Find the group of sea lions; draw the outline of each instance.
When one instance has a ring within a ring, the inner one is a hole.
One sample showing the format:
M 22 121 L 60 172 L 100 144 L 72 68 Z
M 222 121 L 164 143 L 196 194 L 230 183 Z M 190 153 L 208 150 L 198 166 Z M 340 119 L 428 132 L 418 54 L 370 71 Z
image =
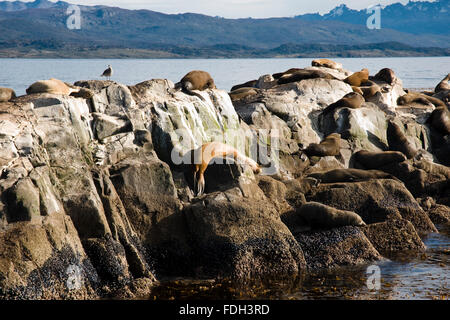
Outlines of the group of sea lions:
M 398 124 L 393 120 L 389 120 L 387 130 L 389 151 L 373 152 L 362 150 L 354 154 L 354 159 L 363 169 L 350 168 L 346 169 L 336 169 L 324 172 L 317 172 L 307 175 L 306 179 L 313 179 L 319 183 L 354 182 L 372 179 L 397 179 L 391 175 L 377 169 L 391 163 L 398 163 L 414 157 L 418 151 L 409 142 Z M 398 80 L 393 70 L 386 68 L 379 71 L 375 76 L 371 77 L 367 68 L 350 75 L 342 80 L 323 70 L 292 68 L 284 72 L 272 74 L 275 83 L 281 85 L 308 79 L 314 79 L 318 78 L 343 81 L 352 87 L 353 92 L 349 93 L 323 110 L 323 115 L 340 108 L 348 108 L 355 109 L 359 108 L 369 99 L 382 90 L 376 81 L 394 85 Z M 450 73 L 437 85 L 433 94 L 425 93 L 409 92 L 397 100 L 399 105 L 412 103 L 433 104 L 436 108 L 431 115 L 428 121 L 433 127 L 444 135 L 450 134 L 450 116 L 447 106 L 450 89 L 448 82 L 450 78 Z M 234 147 L 218 142 L 212 142 L 204 144 L 196 150 L 196 160 L 193 164 L 194 180 L 194 188 L 199 196 L 203 194 L 205 189 L 204 174 L 213 157 L 225 158 L 230 157 L 250 166 L 255 173 L 261 173 L 261 166 L 253 160 L 238 152 Z M 298 214 L 312 225 L 323 227 L 335 227 L 345 225 L 354 225 L 361 226 L 366 223 L 355 213 L 336 209 L 317 203 L 307 203 L 298 210 Z M 195 70 L 188 73 L 175 85 L 173 89 L 198 98 L 204 101 L 204 97 L 196 91 L 203 91 L 217 88 L 209 72 Z M 92 92 L 86 89 L 69 84 L 57 79 L 36 81 L 26 90 L 27 94 L 46 93 L 78 96 L 87 98 L 92 96 Z M 336 156 L 340 155 L 340 133 L 331 133 L 318 144 L 313 143 L 302 150 L 308 157 L 317 157 Z M 258 80 L 253 80 L 242 84 L 234 86 L 229 94 L 232 101 L 238 100 L 261 93 L 261 89 L 256 88 Z M 340 70 L 343 65 L 328 59 L 318 59 L 312 61 L 312 66 Z M 8 101 L 17 97 L 14 90 L 0 87 L 0 102 Z M 444 99 L 432 95 L 437 94 Z

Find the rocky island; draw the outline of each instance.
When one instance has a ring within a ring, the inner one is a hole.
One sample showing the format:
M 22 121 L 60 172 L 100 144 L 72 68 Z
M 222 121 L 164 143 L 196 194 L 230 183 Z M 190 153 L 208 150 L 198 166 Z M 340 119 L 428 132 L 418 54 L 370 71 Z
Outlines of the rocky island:
M 156 79 L 129 86 L 110 81 L 86 80 L 69 85 L 80 89 L 73 94 L 33 93 L 0 102 L 0 191 L 0 297 L 4 299 L 65 299 L 136 298 L 148 296 L 161 278 L 209 279 L 226 277 L 241 280 L 260 277 L 289 275 L 321 269 L 368 264 L 384 259 L 397 252 L 424 252 L 422 237 L 437 230 L 436 225 L 450 223 L 450 123 L 448 109 L 450 91 L 414 92 L 404 89 L 401 80 L 385 70 L 373 76 L 346 70 L 336 65 L 314 64 L 312 67 L 267 75 L 237 86 L 229 93 L 219 88 L 197 91 L 202 98 L 174 90 L 174 83 L 164 79 Z M 261 164 L 261 174 L 255 174 L 246 164 L 230 161 L 210 165 L 205 173 L 206 188 L 204 195 L 196 196 L 193 166 L 185 161 L 190 151 L 212 141 L 219 141 L 232 146 Z

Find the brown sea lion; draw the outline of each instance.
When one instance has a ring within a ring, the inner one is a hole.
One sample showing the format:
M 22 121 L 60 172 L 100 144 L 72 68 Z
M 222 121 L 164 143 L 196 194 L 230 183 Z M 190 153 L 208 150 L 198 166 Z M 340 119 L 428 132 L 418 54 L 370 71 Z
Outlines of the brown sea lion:
M 450 86 L 448 82 L 450 79 L 450 72 L 435 88 L 435 93 L 439 93 L 438 92 L 450 90 Z
M 279 73 L 275 73 L 271 76 L 276 80 L 282 77 L 283 76 L 291 75 L 296 72 L 301 71 L 306 69 L 298 68 L 291 68 L 287 70 L 287 71 Z
M 450 134 L 450 112 L 447 107 L 437 107 L 431 114 L 428 120 L 432 127 L 434 128 L 444 136 Z
M 361 87 L 352 86 L 353 93 L 354 92 L 360 94 L 362 97 L 364 94 L 364 92 L 359 88 Z
M 362 94 L 366 101 L 367 100 L 374 96 L 379 92 L 381 92 L 381 87 L 374 82 L 370 80 L 369 80 L 365 82 L 358 88 L 362 91 Z
M 326 72 L 324 72 L 320 70 L 308 70 L 302 69 L 293 73 L 287 73 L 281 76 L 278 80 L 278 84 L 284 84 L 301 81 L 302 80 L 319 78 L 333 80 L 338 80 L 337 78 Z
M 200 95 L 192 90 L 198 90 L 202 91 L 208 89 L 216 89 L 214 81 L 210 74 L 207 72 L 198 70 L 194 70 L 185 75 L 179 82 L 175 84 L 175 90 L 181 90 L 185 93 L 192 96 L 198 96 L 202 101 L 206 100 Z
M 408 93 L 404 95 L 399 97 L 397 100 L 397 104 L 400 105 L 407 105 L 413 103 L 418 103 L 426 105 L 432 104 L 437 107 L 441 106 L 445 106 L 445 103 L 441 100 L 437 98 L 431 97 L 427 95 L 418 92 L 410 91 Z
M 361 86 L 361 84 L 369 80 L 369 70 L 365 68 L 358 72 L 356 72 L 354 73 L 345 79 L 344 78 L 344 82 L 345 82 L 352 86 L 357 86 L 357 87 Z
M 340 142 L 341 136 L 337 133 L 332 133 L 326 137 L 323 141 L 318 144 L 316 143 L 312 143 L 303 151 L 310 157 L 315 156 L 319 157 L 332 156 L 338 156 L 340 153 Z
M 364 170 L 352 168 L 346 169 L 336 169 L 324 172 L 317 172 L 309 174 L 308 177 L 316 178 L 322 182 L 320 183 L 332 183 L 349 182 L 353 182 L 364 181 L 372 179 L 390 179 L 399 180 L 391 175 L 385 172 L 377 170 Z
M 89 99 L 93 97 L 95 95 L 93 91 L 87 88 L 80 88 L 79 91 L 76 91 L 70 94 L 70 96 L 76 97 L 79 98 Z
M 356 109 L 360 108 L 365 101 L 364 97 L 358 93 L 354 92 L 347 93 L 344 97 L 337 101 L 331 104 L 326 108 L 322 111 L 324 115 L 333 111 L 339 108 L 347 108 Z
M 81 91 L 79 90 L 81 89 L 54 78 L 47 80 L 41 80 L 34 83 L 26 89 L 26 94 L 43 93 L 58 94 L 65 95 L 69 95 L 72 93 Z
M 296 210 L 295 214 L 299 216 L 304 221 L 312 227 L 315 228 L 336 228 L 349 225 L 354 226 L 362 226 L 366 225 L 360 216 L 354 212 L 351 211 L 341 210 L 316 202 L 308 202 L 303 205 L 298 209 Z
M 230 91 L 234 91 L 241 88 L 254 88 L 258 82 L 258 80 L 252 80 L 245 83 L 236 85 L 232 87 Z
M 230 92 L 229 94 L 232 101 L 242 100 L 243 99 L 249 96 L 252 96 L 257 94 L 261 91 L 260 90 L 256 88 L 247 87 L 244 87 L 237 89 Z
M 392 85 L 396 82 L 397 82 L 397 77 L 392 69 L 388 68 L 384 68 L 382 69 L 374 76 L 370 78 L 378 81 L 382 81 Z
M 363 86 L 359 87 L 363 93 L 363 97 L 367 100 L 374 96 L 379 92 L 381 92 L 381 88 L 378 85 L 374 84 L 376 85 L 367 86 Z
M 415 148 L 407 139 L 405 135 L 398 125 L 390 120 L 388 121 L 387 136 L 388 143 L 390 151 L 400 151 L 409 159 L 413 158 L 417 154 L 417 150 Z
M 407 160 L 404 154 L 398 151 L 371 152 L 364 150 L 362 150 L 354 154 L 354 159 L 363 166 L 368 169 L 378 169 L 381 167 L 391 163 L 397 163 L 402 162 Z
M 12 99 L 16 98 L 16 95 L 14 90 L 9 88 L 0 87 L 0 102 L 6 102 Z
M 447 91 L 442 91 L 437 93 L 433 95 L 433 97 L 439 99 L 445 103 L 446 105 L 450 107 L 450 90 L 445 90 Z
M 328 59 L 316 59 L 312 61 L 312 66 L 323 67 L 334 69 L 342 69 L 342 64 Z

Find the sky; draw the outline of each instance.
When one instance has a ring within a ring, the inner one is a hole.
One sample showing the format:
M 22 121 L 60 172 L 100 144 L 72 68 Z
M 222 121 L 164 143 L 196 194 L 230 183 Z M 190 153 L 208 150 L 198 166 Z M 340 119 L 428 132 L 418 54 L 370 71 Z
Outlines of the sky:
M 306 13 L 326 13 L 340 4 L 345 3 L 349 8 L 361 10 L 377 4 L 386 5 L 398 2 L 406 4 L 408 0 L 314 0 L 210 0 L 64 0 L 67 2 L 75 4 L 94 5 L 93 4 L 122 7 L 128 9 L 147 9 L 160 12 L 173 14 L 189 12 L 200 13 L 212 16 L 219 16 L 227 18 L 246 18 L 289 17 Z M 25 0 L 26 3 L 34 0 Z

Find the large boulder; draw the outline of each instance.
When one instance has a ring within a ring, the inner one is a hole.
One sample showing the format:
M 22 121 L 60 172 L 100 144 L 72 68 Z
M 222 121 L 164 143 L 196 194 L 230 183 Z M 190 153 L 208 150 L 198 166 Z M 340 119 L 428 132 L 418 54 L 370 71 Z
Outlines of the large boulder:
M 339 228 L 325 231 L 320 231 L 301 233 L 296 234 L 296 238 L 304 253 L 308 268 L 313 269 L 333 268 L 345 266 L 353 266 L 371 263 L 382 259 L 382 257 L 363 233 L 358 227 L 349 226 Z
M 403 218 L 412 222 L 414 226 L 419 233 L 435 232 L 436 228 L 427 215 L 416 201 L 412 195 L 401 182 L 389 179 L 373 180 L 359 182 L 353 182 L 326 184 L 322 184 L 316 188 L 314 194 L 308 196 L 306 200 L 319 202 L 343 210 L 353 211 L 360 215 L 366 224 L 370 224 L 379 222 L 383 222 L 391 218 Z
M 240 190 L 236 188 L 224 193 L 215 193 L 185 208 L 185 217 L 192 248 L 195 258 L 191 263 L 199 273 L 211 276 L 229 276 L 241 279 L 273 275 L 294 274 L 305 269 L 306 265 L 302 250 L 287 227 L 281 221 L 279 215 L 275 209 L 265 197 L 255 184 L 253 195 L 248 198 L 243 198 Z
M 379 252 L 385 256 L 389 257 L 398 254 L 410 254 L 411 252 L 420 253 L 425 251 L 426 247 L 417 233 L 411 222 L 404 219 L 390 219 L 386 221 L 378 223 L 371 224 L 363 228 L 364 233 L 377 250 Z

